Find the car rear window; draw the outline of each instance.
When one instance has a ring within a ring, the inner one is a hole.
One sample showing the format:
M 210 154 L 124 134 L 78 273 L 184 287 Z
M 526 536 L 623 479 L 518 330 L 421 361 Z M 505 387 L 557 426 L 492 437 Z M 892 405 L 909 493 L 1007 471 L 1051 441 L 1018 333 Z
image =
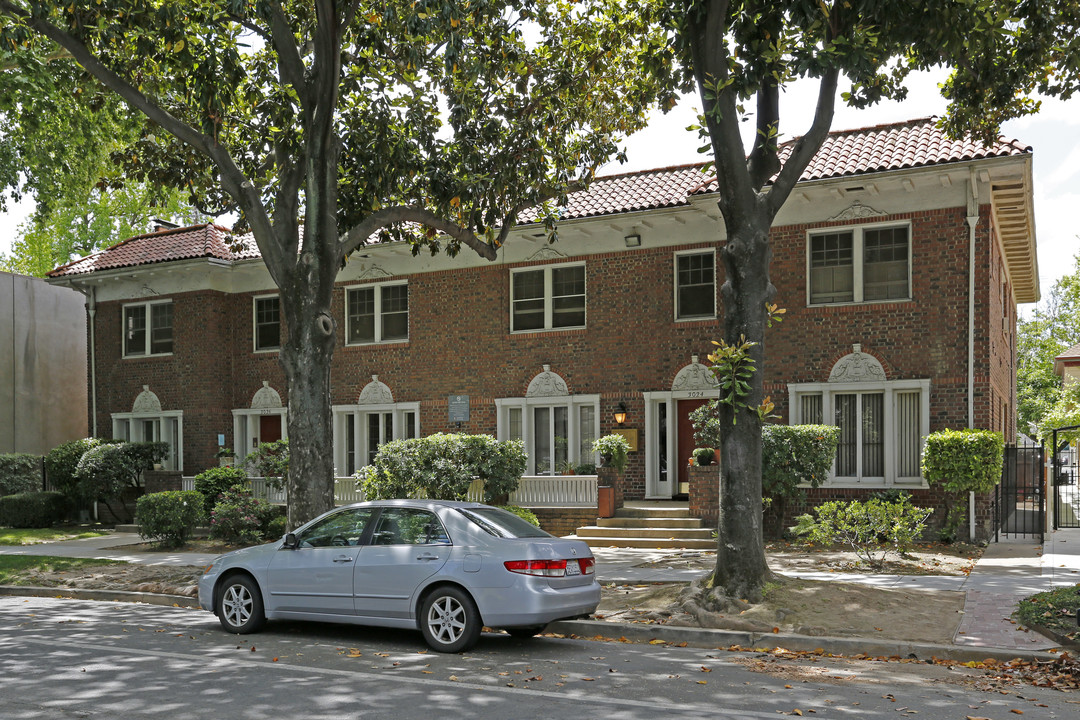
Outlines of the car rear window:
M 462 514 L 479 527 L 493 536 L 505 538 L 550 538 L 552 535 L 511 513 L 497 508 L 489 507 L 487 508 L 464 508 L 458 509 Z

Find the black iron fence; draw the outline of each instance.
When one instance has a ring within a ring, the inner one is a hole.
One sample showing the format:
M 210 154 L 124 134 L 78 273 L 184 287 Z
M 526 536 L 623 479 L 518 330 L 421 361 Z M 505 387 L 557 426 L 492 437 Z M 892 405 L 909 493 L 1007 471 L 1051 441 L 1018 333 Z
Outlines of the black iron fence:
M 1078 450 L 1076 444 L 1077 435 L 1080 434 L 1080 425 L 1054 429 L 1052 439 L 1051 485 L 1053 489 L 1054 507 L 1054 528 L 1080 528 L 1080 467 L 1078 467 Z
M 993 500 L 993 514 L 995 526 L 995 540 L 1003 534 L 1010 537 L 1038 537 L 1041 543 L 1044 537 L 1046 508 L 1043 477 L 1043 468 L 1045 460 L 1045 448 L 1043 444 L 1033 445 L 1011 445 L 1005 446 L 1002 477 Z

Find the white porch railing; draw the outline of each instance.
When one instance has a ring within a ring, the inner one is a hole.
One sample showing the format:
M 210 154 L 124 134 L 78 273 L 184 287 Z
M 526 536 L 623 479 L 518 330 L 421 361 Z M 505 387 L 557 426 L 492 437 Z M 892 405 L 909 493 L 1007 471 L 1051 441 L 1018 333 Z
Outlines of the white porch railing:
M 526 476 L 522 477 L 518 489 L 510 495 L 510 504 L 523 507 L 595 507 L 597 503 L 597 476 Z M 253 496 L 274 504 L 286 504 L 287 495 L 286 488 L 274 489 L 266 478 L 248 478 Z M 356 486 L 356 479 L 352 477 L 335 478 L 335 504 L 339 506 L 364 501 L 364 495 Z M 483 485 L 479 479 L 470 486 L 467 499 L 473 502 L 484 502 Z M 194 490 L 194 477 L 182 477 L 182 490 Z
M 518 490 L 510 495 L 510 504 L 523 507 L 597 507 L 597 476 L 583 476 L 522 476 Z

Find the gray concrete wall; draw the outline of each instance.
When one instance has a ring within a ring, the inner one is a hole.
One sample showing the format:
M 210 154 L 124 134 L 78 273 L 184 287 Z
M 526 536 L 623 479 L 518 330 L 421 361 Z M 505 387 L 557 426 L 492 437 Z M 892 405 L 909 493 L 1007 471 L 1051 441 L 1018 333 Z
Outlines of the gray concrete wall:
M 0 272 L 0 453 L 14 452 L 44 454 L 62 442 L 87 436 L 87 363 L 86 318 L 83 295 L 70 289 L 52 286 L 36 278 Z

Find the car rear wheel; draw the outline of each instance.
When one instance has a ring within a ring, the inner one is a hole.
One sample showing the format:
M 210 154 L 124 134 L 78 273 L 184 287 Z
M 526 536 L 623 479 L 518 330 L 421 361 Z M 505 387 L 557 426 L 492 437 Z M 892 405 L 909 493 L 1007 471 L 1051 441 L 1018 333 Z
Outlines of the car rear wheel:
M 480 636 L 482 625 L 479 613 L 473 600 L 466 592 L 456 587 L 449 586 L 438 588 L 428 595 L 421 608 L 421 630 L 425 640 L 431 648 L 439 652 L 454 653 L 466 651 L 476 644 Z
M 233 575 L 223 583 L 217 609 L 217 614 L 222 627 L 230 633 L 245 634 L 259 630 L 265 622 L 265 618 L 261 594 L 255 581 L 248 575 Z

